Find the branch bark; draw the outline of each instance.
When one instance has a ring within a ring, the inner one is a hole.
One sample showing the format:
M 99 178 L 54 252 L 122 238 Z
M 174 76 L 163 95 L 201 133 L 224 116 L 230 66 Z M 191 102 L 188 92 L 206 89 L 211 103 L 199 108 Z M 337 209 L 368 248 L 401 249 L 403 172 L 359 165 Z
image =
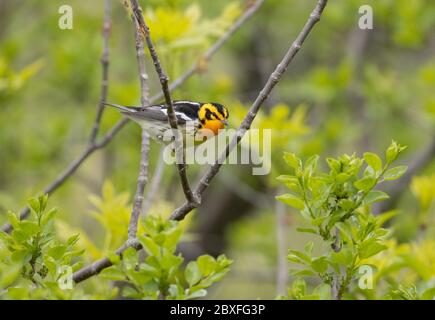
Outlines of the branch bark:
M 105 106 L 104 103 L 107 99 L 108 89 L 108 84 L 109 52 L 109 40 L 111 25 L 111 21 L 110 17 L 111 13 L 110 6 L 110 0 L 105 0 L 104 7 L 104 11 L 103 36 L 103 52 L 101 58 L 102 71 L 101 92 L 98 109 L 97 108 L 96 118 L 94 122 L 89 141 L 91 145 L 95 143 L 98 134 L 100 129 L 100 125 Z
M 137 234 L 137 228 L 140 215 L 144 198 L 144 194 L 145 186 L 148 180 L 149 151 L 150 147 L 149 134 L 142 128 L 141 141 L 141 153 L 139 171 L 137 182 L 137 188 L 133 203 L 133 207 L 128 230 L 128 239 L 134 239 Z M 135 19 L 134 19 L 136 46 L 136 51 L 139 77 L 141 89 L 141 105 L 143 109 L 150 105 L 149 94 L 148 77 L 145 66 L 144 44 L 140 32 L 140 27 Z
M 72 176 L 85 160 L 96 151 L 105 147 L 111 142 L 130 120 L 127 118 L 122 118 L 102 137 L 100 141 L 96 141 L 92 144 L 88 144 L 81 154 L 74 160 L 70 164 L 60 175 L 42 191 L 46 194 L 51 194 L 55 191 Z M 203 69 L 199 67 L 204 65 L 203 61 L 209 61 L 217 52 L 246 21 L 257 11 L 264 0 L 258 0 L 252 7 L 248 8 L 222 36 L 208 49 L 204 55 L 179 77 L 169 85 L 169 90 L 171 91 L 176 89 L 182 85 L 192 76 Z M 20 219 L 26 219 L 30 212 L 27 206 L 20 211 Z M 153 103 L 163 98 L 163 93 L 160 92 L 150 98 L 150 102 Z M 1 231 L 10 232 L 12 228 L 11 224 L 6 224 L 1 227 Z

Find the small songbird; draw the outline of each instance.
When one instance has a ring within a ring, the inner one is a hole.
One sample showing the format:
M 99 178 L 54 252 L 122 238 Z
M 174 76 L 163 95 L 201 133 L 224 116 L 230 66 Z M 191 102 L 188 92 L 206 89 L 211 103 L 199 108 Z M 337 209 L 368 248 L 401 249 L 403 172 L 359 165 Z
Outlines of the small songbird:
M 229 113 L 226 107 L 218 103 L 211 102 L 207 103 L 187 101 L 173 101 L 173 106 L 177 120 L 177 124 L 185 138 L 192 138 L 197 142 L 202 142 L 211 136 L 217 135 L 220 129 L 224 129 L 228 122 Z M 126 106 L 108 103 L 104 104 L 119 109 L 121 113 L 141 125 L 142 128 L 147 131 L 151 138 L 159 142 L 171 142 L 167 138 L 167 134 L 171 129 L 168 119 L 168 114 L 167 105 L 163 103 L 149 106 L 144 108 L 132 106 Z

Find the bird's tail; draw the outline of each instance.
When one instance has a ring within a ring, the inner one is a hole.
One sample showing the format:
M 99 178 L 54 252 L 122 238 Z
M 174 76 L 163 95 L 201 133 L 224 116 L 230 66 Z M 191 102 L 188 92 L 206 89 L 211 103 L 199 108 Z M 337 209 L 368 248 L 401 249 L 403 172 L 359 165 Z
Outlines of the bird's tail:
M 125 112 L 130 112 L 137 111 L 135 107 L 124 106 L 116 104 L 109 103 L 105 102 L 103 102 L 104 105 L 113 107 Z

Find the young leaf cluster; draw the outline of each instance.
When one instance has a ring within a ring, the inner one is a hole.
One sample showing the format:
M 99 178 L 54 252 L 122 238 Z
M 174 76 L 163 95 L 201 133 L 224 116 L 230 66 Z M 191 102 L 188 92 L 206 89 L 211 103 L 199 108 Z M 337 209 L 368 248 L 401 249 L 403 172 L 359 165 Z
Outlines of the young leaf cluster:
M 100 275 L 104 278 L 124 283 L 122 294 L 126 297 L 138 299 L 192 299 L 202 297 L 207 294 L 206 289 L 216 282 L 220 281 L 227 272 L 232 261 L 227 259 L 224 255 L 214 258 L 208 255 L 203 255 L 183 267 L 183 257 L 175 252 L 182 234 L 182 228 L 178 222 L 165 220 L 160 217 L 148 216 L 143 223 L 145 235 L 138 237 L 147 256 L 142 260 L 140 253 L 131 247 L 123 253 L 122 259 L 114 258 L 115 265 L 104 270 Z
M 300 211 L 306 226 L 297 229 L 301 232 L 312 233 L 320 236 L 328 248 L 324 254 L 319 256 L 313 256 L 313 242 L 307 243 L 303 251 L 290 250 L 288 260 L 303 266 L 293 274 L 300 276 L 317 276 L 331 288 L 331 296 L 340 299 L 347 291 L 365 260 L 386 249 L 385 240 L 390 232 L 381 226 L 395 214 L 390 212 L 374 217 L 369 210 L 371 204 L 388 198 L 387 194 L 375 188 L 380 184 L 385 181 L 398 179 L 406 170 L 405 166 L 391 166 L 404 148 L 393 141 L 385 153 L 384 162 L 377 154 L 366 152 L 361 159 L 355 155 L 344 155 L 336 159 L 328 158 L 327 163 L 329 168 L 329 172 L 317 174 L 317 168 L 318 156 L 311 157 L 304 163 L 296 155 L 289 153 L 284 154 L 284 160 L 294 171 L 294 175 L 283 175 L 277 178 L 290 189 L 290 193 L 279 195 L 277 199 Z M 295 297 L 310 297 L 309 293 L 294 295 L 294 287 L 288 295 Z M 304 287 L 299 283 L 296 288 Z
M 80 256 L 83 252 L 74 247 L 79 238 L 79 235 L 73 235 L 64 243 L 57 241 L 54 234 L 53 222 L 57 211 L 56 209 L 47 210 L 48 195 L 43 195 L 36 198 L 30 198 L 28 204 L 32 214 L 32 219 L 24 220 L 19 220 L 16 214 L 9 212 L 8 218 L 14 229 L 10 235 L 4 232 L 0 232 L 0 248 L 3 248 L 5 257 L 2 262 L 13 270 L 18 270 L 20 277 L 11 278 L 3 283 L 5 290 L 9 297 L 22 298 L 28 298 L 32 295 L 47 297 L 50 292 L 55 296 L 65 298 L 68 294 L 68 290 L 64 291 L 65 287 L 60 288 L 64 282 L 68 281 L 67 276 L 72 276 L 72 272 L 81 267 L 81 262 L 74 262 L 74 258 Z M 23 280 L 20 285 L 14 286 L 14 280 Z

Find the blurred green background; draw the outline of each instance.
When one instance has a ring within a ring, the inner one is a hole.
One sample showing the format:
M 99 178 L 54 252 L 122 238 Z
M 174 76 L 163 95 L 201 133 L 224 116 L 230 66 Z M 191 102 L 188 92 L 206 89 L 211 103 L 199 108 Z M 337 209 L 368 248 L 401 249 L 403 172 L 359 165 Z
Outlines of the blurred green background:
M 398 244 L 412 241 L 418 233 L 418 217 L 423 215 L 433 222 L 435 188 L 435 2 L 430 0 L 348 0 L 330 2 L 320 22 L 314 29 L 254 123 L 254 128 L 272 128 L 272 172 L 266 176 L 252 176 L 250 165 L 225 166 L 204 197 L 202 206 L 188 220 L 188 234 L 180 248 L 186 257 L 192 258 L 203 253 L 218 254 L 224 252 L 235 262 L 228 276 L 210 292 L 209 298 L 274 298 L 277 294 L 277 225 L 285 229 L 287 247 L 301 248 L 310 237 L 294 233 L 297 215 L 286 207 L 284 216 L 276 215 L 279 208 L 274 198 L 279 192 L 276 177 L 287 170 L 282 161 L 282 151 L 290 151 L 304 157 L 319 153 L 322 158 L 367 151 L 380 152 L 394 139 L 407 146 L 402 162 L 410 166 L 410 175 L 391 188 L 392 200 L 378 210 L 399 209 L 399 214 L 391 224 Z M 86 146 L 99 101 L 101 81 L 102 32 L 104 1 L 61 0 L 0 0 L 0 222 L 6 221 L 6 210 L 19 211 L 27 198 L 41 192 Z M 172 94 L 175 99 L 220 102 L 229 108 L 231 125 L 236 127 L 272 71 L 299 32 L 316 2 L 303 0 L 267 0 L 260 10 L 239 30 L 205 67 L 202 73 L 194 76 Z M 90 261 L 119 246 L 126 238 L 130 202 L 136 188 L 140 142 L 140 127 L 129 123 L 107 147 L 94 153 L 66 183 L 51 197 L 50 204 L 60 208 L 61 214 L 57 227 L 61 237 L 66 237 L 76 231 L 81 232 L 81 246 L 86 248 L 85 258 Z M 218 1 L 152 0 L 140 2 L 150 23 L 152 37 L 170 79 L 174 80 L 199 59 L 204 51 L 220 37 L 251 1 Z M 133 25 L 121 1 L 113 0 L 111 6 L 109 85 L 108 101 L 121 104 L 140 105 L 140 99 Z M 167 216 L 184 200 L 173 166 L 166 166 L 162 182 L 150 212 Z M 366 4 L 373 6 L 374 30 L 358 29 L 358 7 Z M 62 30 L 58 27 L 59 7 L 68 3 L 73 9 L 73 30 Z M 106 110 L 103 117 L 101 135 L 122 117 L 115 110 Z M 149 59 L 147 61 L 152 94 L 159 92 L 159 83 Z M 150 171 L 151 180 L 158 158 L 160 146 L 152 141 Z M 193 164 L 189 169 L 190 180 L 194 182 L 204 169 Z M 433 224 L 428 222 L 427 239 L 433 239 Z

